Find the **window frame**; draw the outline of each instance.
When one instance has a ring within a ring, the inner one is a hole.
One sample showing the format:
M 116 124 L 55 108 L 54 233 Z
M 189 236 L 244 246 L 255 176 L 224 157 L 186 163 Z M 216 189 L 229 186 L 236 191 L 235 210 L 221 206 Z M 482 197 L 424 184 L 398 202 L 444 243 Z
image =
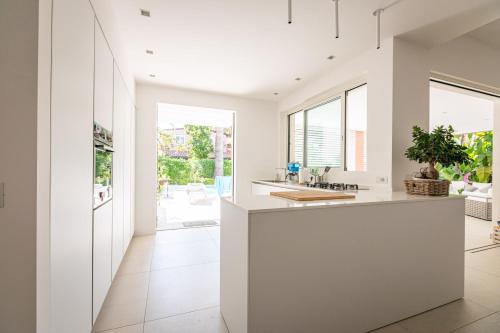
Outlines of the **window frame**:
M 340 167 L 332 167 L 332 170 L 337 171 L 347 171 L 347 152 L 346 141 L 347 119 L 347 96 L 348 92 L 368 84 L 366 79 L 362 79 L 345 86 L 341 89 L 338 89 L 321 94 L 311 99 L 314 102 L 305 103 L 291 111 L 287 113 L 285 118 L 287 135 L 286 134 L 287 144 L 286 162 L 290 164 L 290 153 L 291 147 L 290 136 L 290 119 L 292 115 L 300 112 L 304 112 L 304 138 L 303 167 L 307 168 L 311 167 L 307 165 L 307 112 L 318 107 L 333 101 L 340 99 L 341 105 L 341 159 Z M 348 171 L 351 172 L 368 172 L 368 160 L 367 162 L 367 168 L 363 171 Z
M 348 110 L 347 99 L 348 93 L 353 90 L 357 89 L 363 86 L 368 85 L 366 81 L 365 83 L 359 84 L 358 85 L 351 88 L 345 90 L 344 93 L 345 106 L 344 115 L 345 117 L 344 130 L 343 134 L 345 139 L 347 135 L 347 114 Z M 343 142 L 344 152 L 344 171 L 349 172 L 367 172 L 368 170 L 368 150 L 367 153 L 367 159 L 365 165 L 366 165 L 366 169 L 362 171 L 350 170 L 347 169 L 347 139 Z M 366 136 L 368 138 L 368 127 L 367 125 Z M 368 117 L 368 109 L 367 111 L 367 119 Z M 368 140 L 366 141 L 368 145 Z

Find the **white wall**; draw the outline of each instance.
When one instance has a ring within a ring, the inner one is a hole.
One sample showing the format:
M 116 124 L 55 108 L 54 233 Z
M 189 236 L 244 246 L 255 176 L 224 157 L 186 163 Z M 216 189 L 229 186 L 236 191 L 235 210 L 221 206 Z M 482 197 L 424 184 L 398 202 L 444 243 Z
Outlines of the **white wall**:
M 412 176 L 421 167 L 415 162 L 409 161 L 404 155 L 407 148 L 412 145 L 412 127 L 417 125 L 426 130 L 429 128 L 429 81 L 430 73 L 427 50 L 412 43 L 401 39 L 394 38 L 393 87 L 392 124 L 392 187 L 396 190 L 404 190 L 404 180 Z
M 498 221 L 500 221 L 500 192 L 498 184 L 500 184 L 500 149 L 496 149 L 495 147 L 500 147 L 500 101 L 494 105 L 493 120 L 493 129 L 494 133 L 493 138 L 493 160 L 492 164 L 493 168 L 492 179 L 493 188 L 492 213 L 492 224 L 496 226 Z
M 0 208 L 0 222 L 1 226 L 0 239 L 0 332 L 33 333 L 36 329 L 36 221 L 37 205 L 37 97 L 38 51 L 38 1 L 1 0 L 0 5 L 0 43 L 2 47 L 0 54 L 0 100 L 2 104 L 0 110 L 0 183 L 5 183 L 6 195 L 4 208 Z
M 367 172 L 338 172 L 329 176 L 329 181 L 352 182 L 369 185 L 381 185 L 376 183 L 376 176 L 389 176 L 389 186 L 395 189 L 403 189 L 403 179 L 418 170 L 420 166 L 404 158 L 404 151 L 411 143 L 411 127 L 415 124 L 427 129 L 429 125 L 429 78 L 433 72 L 456 78 L 480 86 L 500 89 L 500 67 L 498 63 L 500 52 L 468 36 L 464 36 L 432 49 L 427 49 L 414 43 L 397 38 L 384 39 L 381 50 L 371 50 L 348 62 L 342 64 L 320 77 L 309 81 L 302 87 L 282 100 L 278 106 L 281 113 L 280 158 L 281 163 L 285 163 L 287 146 L 286 125 L 286 114 L 299 108 L 299 105 L 321 96 L 325 97 L 340 87 L 345 88 L 351 81 L 364 76 L 368 84 L 368 116 L 367 149 L 368 159 Z
M 51 277 L 50 268 L 50 143 L 50 109 L 51 105 L 50 96 L 51 83 L 52 27 L 52 0 L 39 0 L 38 63 L 38 104 L 37 127 L 37 299 L 36 303 L 37 313 L 37 332 L 50 332 L 51 295 L 50 288 Z
M 281 114 L 280 156 L 281 166 L 286 164 L 287 138 L 286 132 L 287 124 L 286 113 L 298 110 L 298 105 L 314 98 L 319 94 L 328 97 L 328 91 L 340 87 L 348 89 L 355 85 L 355 83 L 349 84 L 354 80 L 359 83 L 358 78 L 363 78 L 368 84 L 367 88 L 368 94 L 367 149 L 367 172 L 329 172 L 329 181 L 336 181 L 386 187 L 391 184 L 376 184 L 376 176 L 382 176 L 390 179 L 392 168 L 391 164 L 392 136 L 392 115 L 393 39 L 388 39 L 383 41 L 381 50 L 373 49 L 319 77 L 308 82 L 301 88 L 284 98 L 279 105 L 279 110 Z
M 278 149 L 279 131 L 277 107 L 276 103 L 241 98 L 211 93 L 178 89 L 159 86 L 139 84 L 136 88 L 137 117 L 136 124 L 136 192 L 136 234 L 151 234 L 155 232 L 156 220 L 156 147 L 157 103 L 164 103 L 203 107 L 236 111 L 235 139 L 235 194 L 251 193 L 251 179 L 273 179 L 278 162 Z

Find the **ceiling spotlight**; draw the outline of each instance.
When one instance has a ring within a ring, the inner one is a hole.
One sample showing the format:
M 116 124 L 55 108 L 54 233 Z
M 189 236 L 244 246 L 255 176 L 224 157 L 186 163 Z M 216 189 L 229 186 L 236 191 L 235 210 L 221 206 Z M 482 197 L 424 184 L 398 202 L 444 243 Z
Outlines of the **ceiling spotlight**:
M 301 79 L 302 78 L 298 77 L 294 79 L 297 81 L 300 81 Z
M 154 51 L 152 50 L 147 49 L 146 52 L 147 54 L 152 55 L 154 54 Z
M 154 74 L 150 74 L 148 75 L 152 78 L 155 78 L 157 76 Z
M 145 9 L 140 9 L 140 14 L 143 16 L 150 17 L 150 11 Z
M 333 55 L 331 55 L 327 57 L 327 60 L 332 60 L 336 57 Z

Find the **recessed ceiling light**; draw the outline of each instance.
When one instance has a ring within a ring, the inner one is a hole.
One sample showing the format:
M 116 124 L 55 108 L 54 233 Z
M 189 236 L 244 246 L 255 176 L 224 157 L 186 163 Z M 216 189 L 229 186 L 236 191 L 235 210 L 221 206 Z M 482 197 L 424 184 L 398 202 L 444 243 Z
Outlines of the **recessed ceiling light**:
M 154 78 L 157 76 L 154 74 L 149 74 L 150 77 Z
M 150 17 L 150 11 L 145 9 L 140 9 L 140 12 L 142 16 Z
M 302 78 L 298 77 L 294 79 L 297 81 L 300 81 L 301 79 Z
M 149 49 L 147 49 L 146 52 L 147 54 L 152 55 L 154 54 L 154 51 Z
M 331 55 L 327 57 L 328 60 L 332 60 L 336 57 L 333 55 Z

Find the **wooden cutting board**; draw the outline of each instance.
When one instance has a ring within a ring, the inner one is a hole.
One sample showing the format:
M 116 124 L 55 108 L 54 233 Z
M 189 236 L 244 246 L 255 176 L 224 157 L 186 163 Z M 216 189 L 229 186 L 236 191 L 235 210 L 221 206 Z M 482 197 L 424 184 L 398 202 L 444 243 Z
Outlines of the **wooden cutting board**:
M 356 196 L 352 194 L 348 194 L 341 192 L 328 192 L 320 191 L 308 190 L 306 191 L 297 191 L 275 192 L 271 192 L 270 195 L 280 197 L 297 201 L 310 201 L 323 200 L 346 199 L 352 199 Z

